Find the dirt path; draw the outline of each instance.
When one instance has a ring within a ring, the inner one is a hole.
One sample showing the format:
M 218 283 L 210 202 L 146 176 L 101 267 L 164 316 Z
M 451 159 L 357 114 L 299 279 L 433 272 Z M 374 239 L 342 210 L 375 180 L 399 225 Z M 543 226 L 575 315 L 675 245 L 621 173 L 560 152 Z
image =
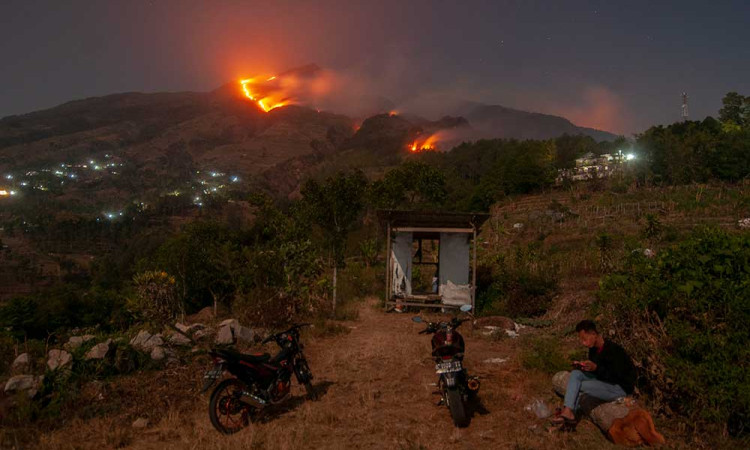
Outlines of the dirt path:
M 522 408 L 534 398 L 551 398 L 548 378 L 540 374 L 532 375 L 522 369 L 518 361 L 518 339 L 488 340 L 466 326 L 467 355 L 465 361 L 470 373 L 479 375 L 482 382 L 480 397 L 487 412 L 475 415 L 469 427 L 461 430 L 454 428 L 447 408 L 436 406 L 434 363 L 429 355 L 429 336 L 416 334 L 423 327 L 410 321 L 411 314 L 385 314 L 371 302 L 361 306 L 358 320 L 346 323 L 352 332 L 330 338 L 306 339 L 306 351 L 318 388 L 323 392 L 319 402 L 303 401 L 301 388 L 295 385 L 287 410 L 279 412 L 266 422 L 253 424 L 249 429 L 232 436 L 222 436 L 211 427 L 207 414 L 207 394 L 195 399 L 195 409 L 173 409 L 159 423 L 142 431 L 136 430 L 124 436 L 120 446 L 112 431 L 99 448 L 118 447 L 141 449 L 231 449 L 246 448 L 269 449 L 363 449 L 519 448 L 606 448 L 610 445 L 592 424 L 582 424 L 573 436 L 549 435 L 543 425 Z M 56 448 L 82 448 L 77 446 L 49 445 Z M 505 362 L 485 362 L 492 358 L 503 358 Z M 61 435 L 47 442 L 60 442 Z

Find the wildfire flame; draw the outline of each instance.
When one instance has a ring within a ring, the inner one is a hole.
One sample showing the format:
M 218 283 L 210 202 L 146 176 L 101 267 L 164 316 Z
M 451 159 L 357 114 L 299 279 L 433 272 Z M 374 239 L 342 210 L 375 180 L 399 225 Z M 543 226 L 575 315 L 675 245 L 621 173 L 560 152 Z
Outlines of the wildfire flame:
M 425 140 L 420 142 L 416 140 L 410 145 L 408 147 L 411 152 L 432 151 L 437 149 L 436 145 L 437 137 L 436 135 L 431 135 Z
M 239 80 L 243 92 L 246 97 L 255 102 L 263 111 L 268 112 L 276 108 L 290 104 L 292 101 L 284 95 L 282 87 L 277 82 L 270 85 L 267 84 L 277 80 L 277 76 L 270 76 L 264 80 L 260 77 L 256 77 Z

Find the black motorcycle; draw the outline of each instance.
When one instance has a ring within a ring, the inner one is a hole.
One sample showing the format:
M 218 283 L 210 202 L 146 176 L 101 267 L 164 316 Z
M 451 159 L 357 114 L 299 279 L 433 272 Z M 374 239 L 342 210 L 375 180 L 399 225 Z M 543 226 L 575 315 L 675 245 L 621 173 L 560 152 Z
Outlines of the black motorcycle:
M 212 425 L 221 433 L 232 434 L 246 427 L 266 407 L 281 403 L 289 397 L 292 373 L 300 384 L 304 385 L 309 399 L 315 399 L 316 395 L 311 382 L 313 377 L 303 352 L 303 346 L 300 342 L 300 329 L 311 324 L 297 324 L 287 330 L 271 335 L 264 339 L 263 344 L 274 340 L 280 348 L 279 353 L 272 357 L 268 354 L 243 354 L 230 349 L 214 348 L 209 352 L 215 364 L 212 370 L 207 371 L 204 376 L 205 382 L 201 392 L 205 392 L 227 371 L 231 377 L 221 381 L 211 394 L 209 404 L 209 415 Z
M 454 424 L 458 427 L 468 426 L 470 419 L 466 409 L 470 400 L 476 396 L 481 385 L 477 377 L 469 376 L 463 365 L 465 346 L 463 336 L 456 330 L 461 324 L 470 319 L 459 319 L 455 317 L 447 322 L 426 322 L 427 328 L 419 332 L 419 334 L 434 334 L 431 340 L 432 354 L 436 362 L 435 371 L 439 375 L 438 386 L 441 397 L 440 404 L 445 404 L 449 408 Z M 471 305 L 465 305 L 460 308 L 463 313 L 471 310 Z M 425 323 L 418 315 L 411 319 L 417 323 Z

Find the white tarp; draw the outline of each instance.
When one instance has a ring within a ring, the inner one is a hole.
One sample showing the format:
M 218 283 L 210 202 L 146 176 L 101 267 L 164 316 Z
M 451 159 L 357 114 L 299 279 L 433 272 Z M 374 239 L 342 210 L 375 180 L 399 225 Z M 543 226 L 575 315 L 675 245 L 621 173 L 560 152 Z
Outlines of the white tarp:
M 411 281 L 412 273 L 412 245 L 413 237 L 412 233 L 403 232 L 395 234 L 392 240 L 392 250 L 391 255 L 392 267 L 391 294 L 397 296 L 407 296 L 412 294 L 412 285 Z
M 470 254 L 470 245 L 469 233 L 441 233 L 439 257 L 440 265 L 439 273 L 440 293 L 443 298 L 443 303 L 455 305 L 471 304 L 471 288 L 469 282 Z

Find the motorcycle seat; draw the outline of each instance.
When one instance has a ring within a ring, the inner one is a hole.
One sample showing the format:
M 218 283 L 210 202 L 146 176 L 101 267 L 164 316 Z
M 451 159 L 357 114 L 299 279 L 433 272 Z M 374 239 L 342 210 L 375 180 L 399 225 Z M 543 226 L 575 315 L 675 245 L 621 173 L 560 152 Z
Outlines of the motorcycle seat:
M 245 354 L 228 349 L 216 350 L 218 354 L 228 359 L 241 360 L 250 363 L 263 363 L 267 362 L 271 359 L 271 355 L 267 353 L 259 354 Z

